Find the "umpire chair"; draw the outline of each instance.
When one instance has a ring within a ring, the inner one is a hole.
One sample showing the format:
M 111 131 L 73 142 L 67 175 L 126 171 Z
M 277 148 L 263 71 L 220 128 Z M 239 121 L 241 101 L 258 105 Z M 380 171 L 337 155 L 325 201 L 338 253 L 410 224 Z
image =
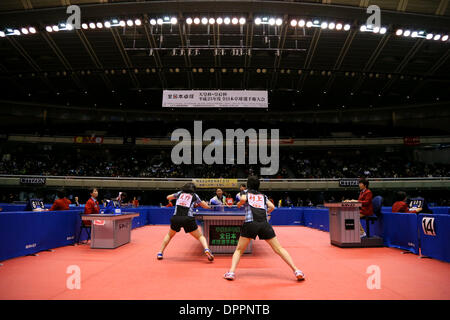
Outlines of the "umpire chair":
M 82 214 L 80 211 L 79 215 L 80 219 L 81 222 L 80 227 L 77 238 L 75 243 L 78 244 L 80 243 L 80 238 L 83 230 L 87 230 L 86 231 L 88 238 L 87 240 L 90 240 L 91 238 L 91 225 L 87 225 L 86 226 L 85 221 L 82 220 Z
M 366 223 L 366 233 L 367 237 L 361 239 L 361 247 L 383 247 L 383 239 L 377 236 L 370 236 L 370 224 L 374 224 L 376 220 L 377 221 L 381 220 L 382 215 L 381 210 L 383 202 L 383 197 L 379 196 L 375 196 L 372 201 L 373 209 L 373 215 L 364 217 L 361 219 L 365 219 Z

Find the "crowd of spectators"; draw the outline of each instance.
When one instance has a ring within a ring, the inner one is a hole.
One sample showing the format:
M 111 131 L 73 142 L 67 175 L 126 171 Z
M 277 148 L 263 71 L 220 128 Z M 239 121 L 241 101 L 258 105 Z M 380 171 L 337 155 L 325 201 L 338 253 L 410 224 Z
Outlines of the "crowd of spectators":
M 90 149 L 70 148 L 55 150 L 38 151 L 20 147 L 13 151 L 9 150 L 0 152 L 0 174 L 23 175 L 68 176 L 136 177 L 163 178 L 244 178 L 252 174 L 260 174 L 259 165 L 192 165 L 186 164 L 176 165 L 171 161 L 170 149 L 110 150 L 106 148 Z M 274 176 L 266 176 L 266 178 L 320 178 L 354 178 L 364 176 L 370 178 L 438 177 L 450 177 L 450 164 L 430 164 L 409 160 L 398 153 L 391 154 L 381 153 L 370 154 L 357 151 L 349 151 L 345 153 L 321 152 L 307 152 L 280 149 L 280 165 L 278 173 Z

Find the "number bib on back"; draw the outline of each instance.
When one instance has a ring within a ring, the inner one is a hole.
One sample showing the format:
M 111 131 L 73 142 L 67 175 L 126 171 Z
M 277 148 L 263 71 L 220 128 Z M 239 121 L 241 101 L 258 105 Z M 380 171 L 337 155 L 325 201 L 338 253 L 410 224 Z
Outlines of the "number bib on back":
M 179 206 L 190 208 L 192 202 L 193 196 L 192 194 L 182 193 L 179 197 L 176 202 L 176 205 Z

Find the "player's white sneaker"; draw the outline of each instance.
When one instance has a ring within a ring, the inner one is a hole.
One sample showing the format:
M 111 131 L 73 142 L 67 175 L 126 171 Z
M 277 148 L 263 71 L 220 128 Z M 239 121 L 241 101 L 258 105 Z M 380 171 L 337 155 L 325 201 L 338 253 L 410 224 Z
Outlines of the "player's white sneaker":
M 235 278 L 235 273 L 233 272 L 227 272 L 226 274 L 225 272 L 224 278 L 228 280 L 234 280 Z
M 305 278 L 304 273 L 300 270 L 296 270 L 294 273 L 298 281 L 302 281 L 306 279 Z

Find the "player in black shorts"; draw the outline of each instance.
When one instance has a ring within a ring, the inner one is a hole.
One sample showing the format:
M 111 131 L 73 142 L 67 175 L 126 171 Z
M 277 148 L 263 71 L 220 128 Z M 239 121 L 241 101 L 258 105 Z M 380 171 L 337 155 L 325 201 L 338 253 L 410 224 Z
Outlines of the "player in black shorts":
M 300 281 L 305 279 L 303 272 L 296 267 L 290 255 L 281 245 L 278 241 L 274 231 L 268 220 L 268 216 L 275 208 L 272 202 L 263 194 L 258 191 L 260 183 L 256 176 L 249 176 L 247 183 L 247 192 L 241 196 L 238 206 L 239 207 L 245 204 L 246 215 L 244 224 L 242 226 L 241 232 L 238 244 L 232 258 L 232 264 L 229 272 L 224 275 L 224 278 L 228 280 L 235 280 L 235 270 L 239 262 L 241 256 L 245 251 L 250 241 L 258 236 L 260 240 L 265 240 L 271 247 L 291 268 L 294 272 L 295 277 Z
M 210 208 L 206 202 L 201 200 L 195 192 L 196 190 L 194 183 L 186 183 L 182 188 L 182 190 L 174 194 L 167 196 L 167 200 L 170 201 L 176 198 L 175 211 L 171 219 L 171 224 L 170 229 L 163 241 L 160 251 L 157 255 L 157 259 L 159 260 L 163 259 L 163 252 L 170 241 L 183 226 L 185 233 L 189 233 L 201 243 L 204 248 L 204 252 L 207 256 L 209 261 L 213 261 L 214 257 L 208 246 L 206 239 L 198 227 L 193 214 L 193 207 L 198 205 L 209 210 Z

